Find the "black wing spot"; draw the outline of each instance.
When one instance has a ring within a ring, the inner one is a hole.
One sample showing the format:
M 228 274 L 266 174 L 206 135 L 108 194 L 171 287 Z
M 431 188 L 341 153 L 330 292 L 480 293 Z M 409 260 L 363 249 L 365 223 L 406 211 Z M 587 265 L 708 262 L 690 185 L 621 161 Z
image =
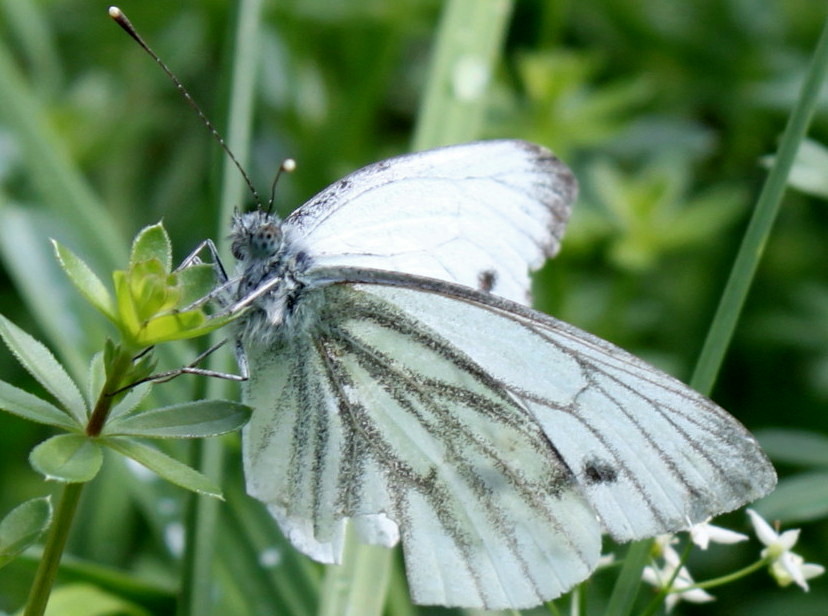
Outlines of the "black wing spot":
M 589 484 L 612 483 L 616 481 L 618 476 L 616 468 L 611 464 L 605 461 L 598 459 L 586 461 L 583 468 L 583 475 Z
M 493 270 L 483 270 L 478 275 L 478 289 L 487 293 L 492 291 L 497 281 L 497 273 Z

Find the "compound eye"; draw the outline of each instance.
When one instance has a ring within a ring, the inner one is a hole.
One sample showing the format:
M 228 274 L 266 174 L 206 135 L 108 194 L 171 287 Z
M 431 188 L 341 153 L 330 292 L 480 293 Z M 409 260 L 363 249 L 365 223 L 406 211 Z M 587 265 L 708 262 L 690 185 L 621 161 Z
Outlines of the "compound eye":
M 275 253 L 278 249 L 281 242 L 281 230 L 277 225 L 271 224 L 266 224 L 254 234 L 253 241 L 253 247 L 255 251 L 269 255 Z

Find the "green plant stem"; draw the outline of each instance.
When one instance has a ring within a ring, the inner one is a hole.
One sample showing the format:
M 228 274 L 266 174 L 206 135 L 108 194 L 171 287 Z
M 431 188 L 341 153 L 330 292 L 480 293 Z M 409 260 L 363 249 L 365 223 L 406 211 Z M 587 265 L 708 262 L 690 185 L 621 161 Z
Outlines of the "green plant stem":
M 702 582 L 695 583 L 694 585 L 682 590 L 685 591 L 695 589 L 708 589 L 727 584 L 747 576 L 759 570 L 768 565 L 771 559 L 763 558 L 739 570 L 732 573 Z
M 791 114 L 781 140 L 779 150 L 759 198 L 706 339 L 690 383 L 693 388 L 705 394 L 709 394 L 719 371 L 734 331 L 749 289 L 780 207 L 788 176 L 796 154 L 805 136 L 818 101 L 821 88 L 828 70 L 828 21 L 826 21 L 795 107 Z
M 107 377 L 86 427 L 86 434 L 93 437 L 99 436 L 107 420 L 114 399 L 109 392 L 116 391 L 122 387 L 124 378 L 132 364 L 132 355 L 119 348 L 115 356 L 107 367 Z
M 65 486 L 49 531 L 43 553 L 30 592 L 24 616 L 40 616 L 44 614 L 54 582 L 81 494 L 85 485 L 84 483 L 70 483 Z

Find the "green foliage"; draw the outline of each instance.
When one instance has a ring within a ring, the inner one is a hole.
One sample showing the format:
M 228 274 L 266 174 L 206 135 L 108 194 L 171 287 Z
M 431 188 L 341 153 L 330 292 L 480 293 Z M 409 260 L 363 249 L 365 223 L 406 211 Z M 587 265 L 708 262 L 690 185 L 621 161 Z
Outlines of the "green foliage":
M 68 483 L 82 483 L 92 480 L 97 474 L 103 462 L 103 453 L 99 443 L 79 434 L 65 434 L 51 437 L 34 448 L 30 456 L 30 461 L 33 467 L 48 480 L 52 480 Z
M 220 435 L 239 429 L 249 418 L 251 409 L 238 403 L 221 400 L 202 400 L 148 410 L 139 406 L 149 393 L 145 381 L 153 380 L 152 347 L 158 343 L 204 335 L 226 323 L 226 318 L 208 319 L 203 306 L 216 282 L 209 265 L 189 264 L 179 272 L 173 272 L 170 239 L 160 224 L 143 229 L 134 240 L 128 269 L 114 273 L 115 291 L 114 297 L 81 259 L 54 241 L 57 257 L 78 292 L 111 321 L 123 336 L 119 344 L 107 339 L 103 352 L 96 354 L 90 365 L 86 400 L 68 372 L 42 344 L 0 314 L 0 336 L 23 367 L 57 401 L 57 405 L 0 380 L 0 407 L 19 417 L 63 429 L 70 433 L 51 436 L 33 448 L 29 457 L 32 468 L 47 479 L 67 484 L 84 484 L 94 479 L 102 469 L 105 447 L 122 454 L 178 486 L 206 496 L 222 498 L 218 484 L 200 472 L 134 438 L 192 439 Z M 26 605 L 26 615 L 43 615 L 79 500 L 81 487 L 66 485 Z M 35 499 L 16 508 L 0 526 L 0 567 L 35 540 L 49 524 L 52 510 Z
M 137 350 L 172 340 L 202 336 L 223 326 L 229 321 L 225 318 L 208 318 L 204 311 L 204 301 L 194 308 L 190 305 L 208 295 L 217 284 L 212 266 L 208 264 L 195 264 L 173 272 L 171 242 L 164 227 L 157 224 L 144 228 L 133 241 L 128 270 L 116 270 L 113 275 L 115 294 L 114 299 L 88 266 L 69 250 L 53 240 L 57 257 L 70 279 L 84 298 L 116 325 L 120 332 L 125 348 Z
M 36 541 L 49 526 L 52 516 L 52 508 L 48 496 L 29 500 L 19 505 L 5 516 L 0 522 L 0 568 L 12 561 L 17 555 Z
M 760 431 L 757 436 L 767 452 L 777 463 L 795 467 L 798 472 L 790 474 L 781 481 L 774 492 L 757 504 L 756 509 L 767 519 L 778 520 L 788 523 L 798 523 L 828 518 L 828 437 L 821 433 L 798 429 L 776 428 Z

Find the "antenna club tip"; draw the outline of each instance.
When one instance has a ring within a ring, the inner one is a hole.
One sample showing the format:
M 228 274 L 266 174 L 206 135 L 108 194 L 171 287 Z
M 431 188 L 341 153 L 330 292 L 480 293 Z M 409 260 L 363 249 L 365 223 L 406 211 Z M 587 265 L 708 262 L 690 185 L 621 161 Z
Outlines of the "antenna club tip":
M 108 13 L 111 18 L 116 19 L 123 17 L 123 13 L 119 7 L 115 6 L 110 6 L 108 10 Z
M 281 165 L 281 169 L 285 172 L 291 173 L 291 172 L 295 171 L 297 165 L 296 164 L 295 160 L 291 158 L 288 158 L 283 161 Z

